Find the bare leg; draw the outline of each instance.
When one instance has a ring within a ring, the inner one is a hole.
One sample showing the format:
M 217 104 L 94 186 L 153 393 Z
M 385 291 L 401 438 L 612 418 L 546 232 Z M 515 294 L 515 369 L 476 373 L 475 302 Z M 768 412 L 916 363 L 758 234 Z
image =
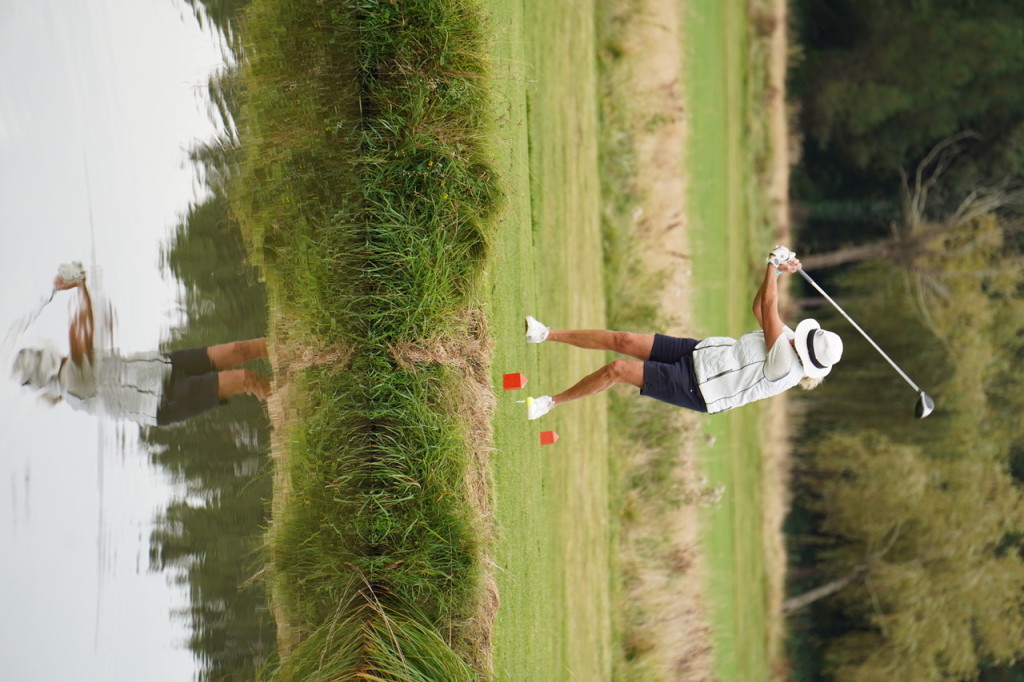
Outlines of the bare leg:
M 654 335 L 616 331 L 602 330 L 550 330 L 546 341 L 554 341 L 568 344 L 579 348 L 612 351 L 643 360 L 649 360 L 654 340 Z
M 643 388 L 643 363 L 636 360 L 617 360 L 607 364 L 595 372 L 585 377 L 571 388 L 559 394 L 552 396 L 554 406 L 570 401 L 590 396 L 602 392 L 617 383 L 628 383 L 639 388 Z
M 255 372 L 248 370 L 227 370 L 218 373 L 218 398 L 223 401 L 234 395 L 245 393 L 251 394 L 261 400 L 266 400 L 270 393 L 270 383 L 267 378 Z
M 250 340 L 234 342 L 207 347 L 207 354 L 215 369 L 220 370 L 231 368 L 253 359 L 263 359 L 268 357 L 265 339 L 260 338 Z

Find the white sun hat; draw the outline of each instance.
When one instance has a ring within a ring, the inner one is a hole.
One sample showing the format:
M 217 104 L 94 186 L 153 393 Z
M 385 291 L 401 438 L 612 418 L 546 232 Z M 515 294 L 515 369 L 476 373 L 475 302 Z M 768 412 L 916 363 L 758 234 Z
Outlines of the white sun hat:
M 22 348 L 17 355 L 12 369 L 12 373 L 18 383 L 24 386 L 30 386 L 35 389 L 48 389 L 57 381 L 62 359 L 56 349 L 45 348 Z
M 795 331 L 795 347 L 803 366 L 806 375 L 812 378 L 821 378 L 829 374 L 833 365 L 841 359 L 843 348 L 843 342 L 837 334 L 821 329 L 817 321 L 812 319 L 805 319 L 800 322 Z

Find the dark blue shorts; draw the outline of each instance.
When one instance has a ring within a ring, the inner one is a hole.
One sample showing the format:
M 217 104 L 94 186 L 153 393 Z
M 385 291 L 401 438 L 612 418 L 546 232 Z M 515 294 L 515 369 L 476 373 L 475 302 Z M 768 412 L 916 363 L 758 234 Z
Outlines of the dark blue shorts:
M 185 420 L 219 406 L 221 402 L 218 396 L 218 374 L 210 360 L 205 347 L 173 351 L 165 354 L 172 364 L 171 374 L 164 387 L 163 397 L 157 413 L 157 425 L 166 425 Z
M 693 352 L 699 341 L 695 339 L 673 337 L 659 334 L 655 334 L 650 360 L 644 361 L 644 367 L 642 395 L 677 406 L 700 412 L 707 412 L 707 408 L 696 379 L 693 362 Z

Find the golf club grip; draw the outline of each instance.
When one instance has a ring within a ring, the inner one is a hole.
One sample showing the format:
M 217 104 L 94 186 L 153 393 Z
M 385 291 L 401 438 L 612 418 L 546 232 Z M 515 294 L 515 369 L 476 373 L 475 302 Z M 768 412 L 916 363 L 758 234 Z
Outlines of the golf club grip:
M 921 390 L 907 375 L 871 338 L 812 278 L 802 269 L 796 271 L 832 305 L 886 360 L 904 379 L 915 391 L 921 392 Z

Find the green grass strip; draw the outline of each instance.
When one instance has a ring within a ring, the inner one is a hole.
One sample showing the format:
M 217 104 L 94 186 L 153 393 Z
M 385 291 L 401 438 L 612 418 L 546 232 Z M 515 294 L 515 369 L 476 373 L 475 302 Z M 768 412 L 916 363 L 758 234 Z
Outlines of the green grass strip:
M 473 646 L 458 625 L 469 615 L 478 573 L 477 537 L 463 487 L 469 456 L 463 424 L 447 396 L 461 392 L 464 377 L 434 364 L 402 369 L 392 356 L 396 344 L 464 333 L 464 312 L 472 300 L 486 254 L 489 221 L 500 198 L 485 148 L 488 125 L 488 77 L 482 17 L 476 3 L 450 0 L 317 2 L 255 0 L 247 14 L 243 34 L 247 57 L 241 69 L 244 108 L 239 127 L 243 157 L 234 192 L 236 210 L 267 275 L 273 317 L 289 320 L 289 335 L 273 339 L 283 356 L 289 344 L 350 350 L 346 367 L 312 366 L 292 388 L 301 407 L 288 443 L 290 498 L 277 515 L 270 553 L 276 593 L 299 639 L 271 676 L 281 679 L 475 679 Z

